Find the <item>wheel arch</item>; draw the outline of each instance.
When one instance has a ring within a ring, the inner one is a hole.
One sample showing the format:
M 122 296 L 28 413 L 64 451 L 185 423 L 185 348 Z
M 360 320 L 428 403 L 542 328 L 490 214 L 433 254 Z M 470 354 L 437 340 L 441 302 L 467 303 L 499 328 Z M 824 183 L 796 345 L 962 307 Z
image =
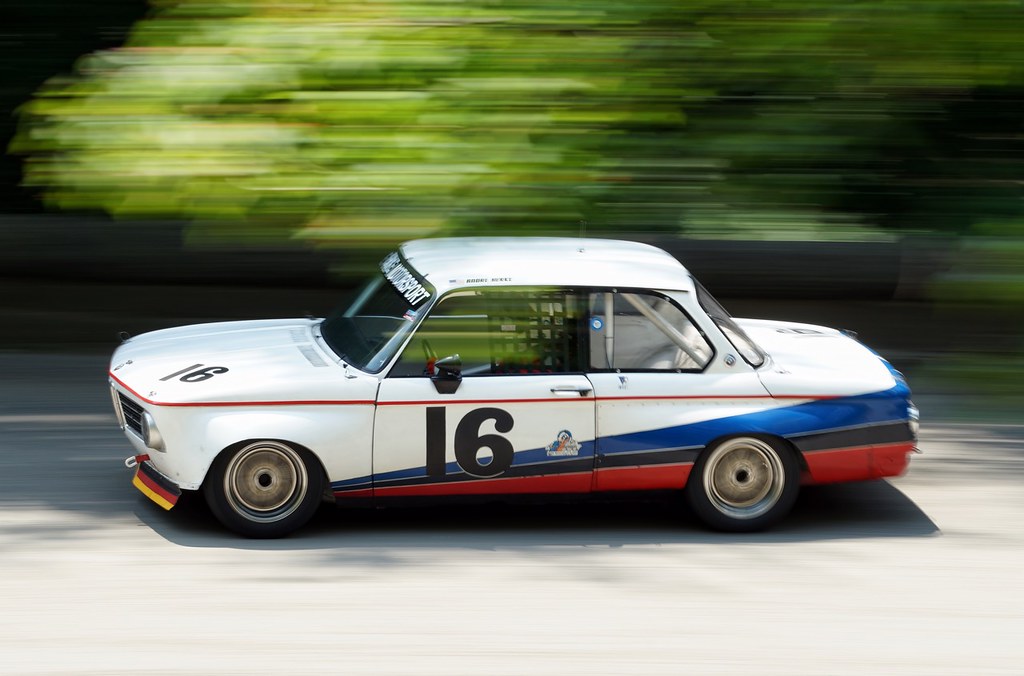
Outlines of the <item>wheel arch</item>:
M 329 481 L 328 462 L 318 450 L 324 448 L 324 435 L 318 426 L 324 424 L 312 419 L 309 415 L 273 412 L 234 412 L 212 416 L 207 422 L 200 444 L 204 465 L 199 485 L 204 484 L 215 461 L 226 452 L 239 450 L 246 445 L 259 441 L 273 441 L 289 445 L 308 454 L 315 459 L 323 474 L 325 480 Z

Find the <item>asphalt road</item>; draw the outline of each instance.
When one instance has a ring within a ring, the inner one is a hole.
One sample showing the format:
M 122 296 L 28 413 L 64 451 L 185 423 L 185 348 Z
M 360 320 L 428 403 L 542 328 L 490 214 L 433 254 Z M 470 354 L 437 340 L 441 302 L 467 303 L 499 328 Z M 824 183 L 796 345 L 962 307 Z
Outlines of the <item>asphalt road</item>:
M 770 533 L 739 536 L 707 533 L 682 509 L 662 503 L 590 503 L 512 508 L 500 506 L 372 511 L 321 510 L 311 526 L 293 538 L 249 542 L 220 530 L 197 499 L 165 513 L 134 490 L 121 460 L 131 453 L 111 414 L 103 357 L 0 354 L 0 652 L 0 674 L 350 673 L 431 674 L 813 673 L 1020 674 L 1024 668 L 1024 425 L 950 424 L 928 419 L 928 396 L 917 398 L 925 417 L 921 448 L 906 476 L 888 481 L 806 489 L 790 519 Z

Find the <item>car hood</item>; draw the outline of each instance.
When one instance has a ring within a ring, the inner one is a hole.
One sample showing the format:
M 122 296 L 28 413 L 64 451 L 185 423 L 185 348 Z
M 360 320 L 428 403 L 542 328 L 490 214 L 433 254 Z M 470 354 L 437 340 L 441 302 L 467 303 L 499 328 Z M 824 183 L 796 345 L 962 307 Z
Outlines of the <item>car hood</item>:
M 764 386 L 774 396 L 851 396 L 887 390 L 895 386 L 896 380 L 886 361 L 861 343 L 836 329 L 814 325 L 789 322 L 746 319 L 737 319 L 740 326 L 771 358 L 758 372 Z
M 319 346 L 313 336 L 313 328 L 320 320 L 293 319 L 201 324 L 157 331 L 130 338 L 115 351 L 110 364 L 110 377 L 143 399 L 157 404 L 286 402 L 305 401 L 348 401 L 367 397 L 367 386 L 376 387 L 376 379 L 337 362 L 335 357 Z

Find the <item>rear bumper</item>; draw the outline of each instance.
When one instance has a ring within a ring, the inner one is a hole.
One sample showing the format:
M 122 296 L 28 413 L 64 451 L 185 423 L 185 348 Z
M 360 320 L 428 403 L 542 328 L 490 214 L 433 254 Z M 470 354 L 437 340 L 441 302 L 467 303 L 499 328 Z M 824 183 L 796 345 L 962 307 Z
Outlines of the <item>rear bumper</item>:
M 909 457 L 916 449 L 914 440 L 896 443 L 871 445 L 856 447 L 805 452 L 804 456 L 807 466 L 802 483 L 807 484 L 823 484 L 877 479 L 885 477 L 897 476 L 903 473 L 909 465 Z

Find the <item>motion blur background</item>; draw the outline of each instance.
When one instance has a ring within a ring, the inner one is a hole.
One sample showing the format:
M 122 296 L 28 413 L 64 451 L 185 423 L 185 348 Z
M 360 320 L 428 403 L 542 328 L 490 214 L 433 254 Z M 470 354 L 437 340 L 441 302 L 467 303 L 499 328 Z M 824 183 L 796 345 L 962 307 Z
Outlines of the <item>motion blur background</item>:
M 111 350 L 117 330 L 140 331 L 191 321 L 326 313 L 390 246 L 413 237 L 474 234 L 581 234 L 647 240 L 674 252 L 736 315 L 787 318 L 850 328 L 912 375 L 911 384 L 950 396 L 952 413 L 1015 409 L 1024 399 L 1024 127 L 1024 10 L 1018 1 L 962 0 L 832 2 L 828 0 L 581 0 L 565 3 L 531 0 L 302 0 L 4 0 L 0 43 L 0 283 L 0 350 Z

